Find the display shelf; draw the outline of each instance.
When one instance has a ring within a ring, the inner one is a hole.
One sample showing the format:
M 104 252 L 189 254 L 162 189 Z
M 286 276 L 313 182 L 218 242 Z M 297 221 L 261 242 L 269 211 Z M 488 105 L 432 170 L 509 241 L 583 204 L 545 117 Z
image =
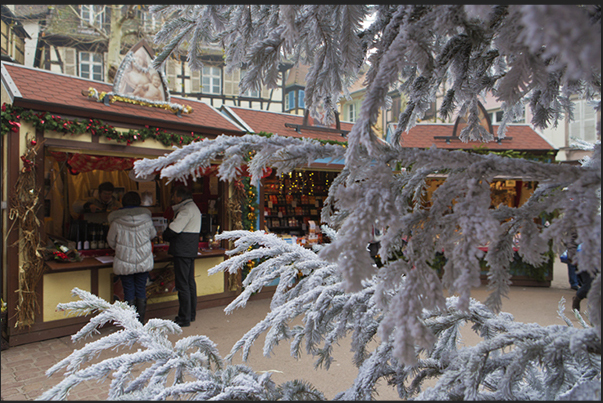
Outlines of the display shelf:
M 328 189 L 336 174 L 316 171 L 300 171 L 282 175 L 280 178 L 274 177 L 265 178 L 264 185 L 263 210 L 265 225 L 269 230 L 282 233 L 289 231 L 304 234 L 309 233 L 309 222 L 320 224 L 321 210 L 328 195 Z

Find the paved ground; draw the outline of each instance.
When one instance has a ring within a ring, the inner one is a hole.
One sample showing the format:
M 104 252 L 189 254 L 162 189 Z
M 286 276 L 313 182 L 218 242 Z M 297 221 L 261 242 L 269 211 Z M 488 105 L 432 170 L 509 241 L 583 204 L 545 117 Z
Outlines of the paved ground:
M 72 343 L 69 336 L 9 348 L 1 352 L 1 400 L 34 400 L 44 391 L 62 380 L 63 371 L 46 378 L 45 371 L 53 365 L 70 354 L 74 349 L 83 347 L 84 342 Z M 306 379 L 324 393 L 328 399 L 333 399 L 337 393 L 349 387 L 356 375 L 356 370 L 351 361 L 348 341 L 340 345 L 333 351 L 337 359 L 328 371 L 323 369 L 314 370 L 312 359 L 306 356 L 297 361 L 289 355 L 289 343 L 281 343 L 270 358 L 262 356 L 263 337 L 252 349 L 247 365 L 258 371 L 274 371 L 272 378 L 277 384 L 289 380 L 301 378 Z M 571 309 L 571 298 L 576 293 L 569 288 L 566 265 L 556 261 L 553 280 L 551 288 L 529 287 L 512 287 L 510 295 L 503 303 L 503 311 L 512 313 L 517 321 L 530 323 L 535 322 L 545 326 L 564 323 L 557 315 L 557 305 L 561 297 L 565 297 L 567 310 Z M 245 308 L 230 315 L 225 315 L 222 307 L 201 310 L 192 326 L 183 329 L 183 335 L 204 334 L 216 343 L 223 358 L 229 353 L 230 349 L 239 338 L 268 312 L 270 299 L 250 301 Z M 66 400 L 106 400 L 109 380 L 102 383 L 86 382 L 74 387 Z M 380 385 L 378 400 L 398 400 L 397 392 L 386 385 Z M 489 293 L 483 285 L 472 293 L 473 298 L 484 301 Z M 477 337 L 467 332 L 463 340 L 468 346 L 477 341 Z M 116 354 L 112 352 L 101 355 L 103 359 Z M 233 363 L 242 363 L 239 354 Z M 114 330 L 104 329 L 102 335 Z M 582 301 L 582 309 L 586 308 L 586 301 Z M 169 339 L 175 341 L 178 337 L 174 336 Z

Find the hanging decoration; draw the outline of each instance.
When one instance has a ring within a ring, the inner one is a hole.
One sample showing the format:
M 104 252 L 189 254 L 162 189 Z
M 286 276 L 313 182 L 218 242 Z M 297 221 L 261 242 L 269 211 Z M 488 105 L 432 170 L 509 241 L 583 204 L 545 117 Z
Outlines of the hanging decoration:
M 188 135 L 182 135 L 174 133 L 169 133 L 163 129 L 146 125 L 140 129 L 131 129 L 126 132 L 120 132 L 110 125 L 105 124 L 102 120 L 96 119 L 81 120 L 73 119 L 65 119 L 47 112 L 36 113 L 32 110 L 28 110 L 5 103 L 2 107 L 2 116 L 1 131 L 2 135 L 12 132 L 19 133 L 20 121 L 31 123 L 37 129 L 45 131 L 53 131 L 67 135 L 89 133 L 93 136 L 104 136 L 105 138 L 130 145 L 134 142 L 143 142 L 147 139 L 154 139 L 166 146 L 181 145 L 187 145 L 194 141 L 200 141 L 203 137 L 192 132 Z
M 16 308 L 16 322 L 15 327 L 21 328 L 25 326 L 31 326 L 35 319 L 35 313 L 39 311 L 35 289 L 42 277 L 44 259 L 39 247 L 40 239 L 40 222 L 37 216 L 38 209 L 41 205 L 40 200 L 40 190 L 36 188 L 36 157 L 41 147 L 41 143 L 30 139 L 26 134 L 27 149 L 21 157 L 23 165 L 19 174 L 15 188 L 10 197 L 11 205 L 9 217 L 13 224 L 17 223 L 21 233 L 18 241 L 10 246 L 18 246 L 19 254 L 23 257 L 18 273 L 18 296 Z
M 117 70 L 113 83 L 113 90 L 107 93 L 98 91 L 91 87 L 82 91 L 82 95 L 108 105 L 117 101 L 149 107 L 155 107 L 165 109 L 180 116 L 184 113 L 191 113 L 193 109 L 189 106 L 170 102 L 170 96 L 165 73 L 152 67 L 153 51 L 145 40 L 141 40 L 128 51 Z
M 233 195 L 229 201 L 227 207 L 233 230 L 241 230 L 256 231 L 256 224 L 258 207 L 257 196 L 257 188 L 251 184 L 251 179 L 246 165 L 239 172 L 239 177 L 233 181 Z M 253 260 L 249 260 L 245 268 L 239 273 L 229 275 L 229 290 L 233 291 L 238 289 L 239 280 L 244 279 L 248 274 L 259 262 Z M 272 173 L 272 168 L 265 169 L 263 177 L 267 177 Z M 251 159 L 253 153 L 250 151 L 247 161 Z
M 167 110 L 179 116 L 183 113 L 188 114 L 192 112 L 193 108 L 188 105 L 183 105 L 159 101 L 153 101 L 133 96 L 128 96 L 128 97 L 116 94 L 113 92 L 106 93 L 101 91 L 100 95 L 97 90 L 91 87 L 87 91 L 82 89 L 82 95 L 87 96 L 87 97 L 106 104 L 118 101 L 138 105 L 149 107 L 155 107 Z

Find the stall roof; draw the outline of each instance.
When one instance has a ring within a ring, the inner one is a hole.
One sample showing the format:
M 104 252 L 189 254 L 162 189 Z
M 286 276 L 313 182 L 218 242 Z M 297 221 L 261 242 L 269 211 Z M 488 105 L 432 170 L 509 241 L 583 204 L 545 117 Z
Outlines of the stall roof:
M 170 102 L 192 106 L 193 110 L 191 114 L 184 114 L 180 117 L 164 109 L 120 102 L 107 105 L 89 98 L 83 94 L 92 86 L 99 92 L 112 92 L 112 84 L 81 78 L 16 64 L 2 62 L 2 83 L 9 94 L 14 105 L 26 108 L 81 117 L 116 121 L 123 123 L 164 127 L 176 130 L 193 131 L 213 135 L 227 134 L 232 135 L 242 135 L 246 132 L 213 107 L 205 103 L 191 98 L 171 97 Z
M 353 124 L 349 123 L 341 122 L 339 132 L 335 129 L 329 129 L 317 127 L 302 126 L 304 117 L 300 115 L 242 108 L 231 106 L 224 106 L 220 109 L 247 130 L 252 133 L 266 132 L 282 136 L 293 137 L 302 137 L 320 140 L 332 140 L 342 142 L 347 141 L 345 137 L 341 134 L 341 131 L 351 132 Z M 286 127 L 285 124 L 296 125 L 301 125 L 298 132 L 295 127 Z
M 502 138 L 500 142 L 492 141 L 487 143 L 476 141 L 464 142 L 453 136 L 454 124 L 437 124 L 419 123 L 408 131 L 401 134 L 400 144 L 404 147 L 429 148 L 434 145 L 438 148 L 455 150 L 460 149 L 471 149 L 481 146 L 490 150 L 502 151 L 507 150 L 541 152 L 552 151 L 557 149 L 543 137 L 528 125 L 524 125 L 512 124 L 507 126 L 506 138 Z M 397 125 L 391 122 L 388 126 L 388 138 L 390 138 Z M 496 137 L 498 125 L 493 125 L 492 127 Z

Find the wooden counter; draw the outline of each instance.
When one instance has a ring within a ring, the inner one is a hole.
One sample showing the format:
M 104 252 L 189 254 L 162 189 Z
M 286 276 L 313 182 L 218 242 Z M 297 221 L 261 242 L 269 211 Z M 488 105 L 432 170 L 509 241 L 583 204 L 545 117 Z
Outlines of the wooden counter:
M 78 262 L 59 262 L 54 260 L 45 262 L 45 272 L 58 272 L 79 270 L 94 269 L 109 267 L 112 267 L 112 262 L 103 263 L 93 257 L 84 257 L 82 261 Z M 198 258 L 221 256 L 225 255 L 225 249 L 200 249 L 198 252 Z M 173 257 L 164 250 L 156 250 L 154 253 L 154 263 L 170 261 Z

